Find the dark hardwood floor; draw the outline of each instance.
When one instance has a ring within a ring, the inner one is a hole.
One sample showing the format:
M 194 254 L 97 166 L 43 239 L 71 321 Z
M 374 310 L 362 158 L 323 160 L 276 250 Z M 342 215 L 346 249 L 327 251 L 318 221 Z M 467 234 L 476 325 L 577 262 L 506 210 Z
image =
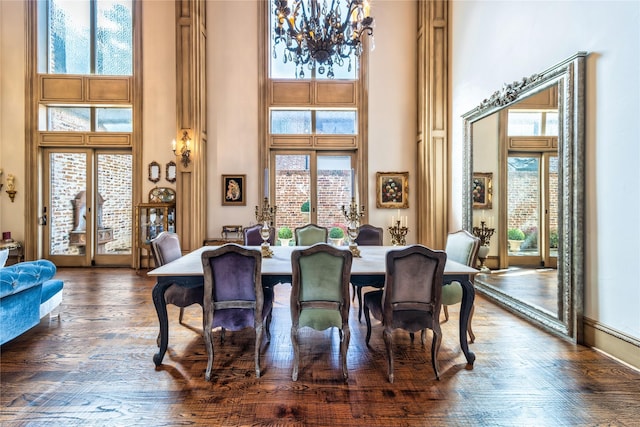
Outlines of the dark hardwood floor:
M 162 426 L 189 425 L 218 426 L 273 425 L 326 426 L 640 426 L 640 373 L 599 353 L 549 335 L 478 296 L 473 325 L 477 341 L 470 346 L 478 357 L 472 370 L 468 368 L 458 342 L 457 322 L 459 305 L 450 307 L 451 320 L 443 325 L 444 337 L 440 353 L 441 381 L 435 380 L 430 360 L 430 333 L 426 349 L 409 341 L 408 333 L 395 333 L 395 384 L 387 382 L 384 345 L 379 324 L 375 323 L 370 349 L 364 344 L 365 324 L 358 324 L 356 307 L 352 307 L 350 325 L 352 333 L 348 357 L 349 379 L 346 385 L 340 378 L 338 333 L 334 330 L 319 332 L 303 329 L 299 381 L 291 381 L 292 351 L 290 340 L 289 285 L 277 285 L 271 343 L 264 346 L 262 359 L 263 377 L 255 379 L 252 353 L 253 341 L 250 331 L 228 332 L 224 346 L 217 344 L 212 382 L 204 380 L 207 358 L 201 335 L 201 311 L 197 305 L 186 310 L 185 319 L 190 328 L 178 324 L 178 309 L 170 306 L 170 343 L 162 366 L 155 368 L 152 358 L 156 351 L 157 319 L 151 300 L 152 279 L 128 269 L 59 269 L 58 276 L 66 281 L 60 322 L 43 320 L 38 326 L 0 348 L 1 426 Z

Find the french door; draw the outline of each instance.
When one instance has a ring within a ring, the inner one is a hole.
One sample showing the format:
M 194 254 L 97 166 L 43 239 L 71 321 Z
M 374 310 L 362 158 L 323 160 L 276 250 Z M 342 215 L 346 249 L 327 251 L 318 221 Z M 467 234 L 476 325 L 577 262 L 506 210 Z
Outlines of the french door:
M 518 229 L 524 233 L 524 240 L 519 244 L 510 243 L 508 252 L 509 256 L 509 265 L 519 265 L 553 267 L 557 267 L 558 233 L 558 157 L 556 152 L 545 152 L 541 153 L 510 153 L 508 157 L 508 177 L 507 220 L 509 230 Z
M 132 250 L 132 156 L 130 152 L 118 150 L 78 149 L 45 149 L 43 153 L 44 167 L 44 178 L 41 219 L 43 250 L 44 256 L 60 266 L 85 266 L 99 265 L 130 266 Z
M 271 155 L 271 164 L 275 166 L 270 169 L 269 182 L 275 183 L 275 187 L 270 187 L 274 196 L 271 201 L 277 206 L 276 227 L 286 226 L 292 229 L 310 223 L 314 223 L 324 227 L 344 226 L 345 220 L 341 210 L 343 205 L 348 207 L 352 197 L 355 197 L 354 184 L 355 180 L 354 171 L 355 153 L 349 152 L 327 152 L 305 151 L 288 152 L 274 151 Z

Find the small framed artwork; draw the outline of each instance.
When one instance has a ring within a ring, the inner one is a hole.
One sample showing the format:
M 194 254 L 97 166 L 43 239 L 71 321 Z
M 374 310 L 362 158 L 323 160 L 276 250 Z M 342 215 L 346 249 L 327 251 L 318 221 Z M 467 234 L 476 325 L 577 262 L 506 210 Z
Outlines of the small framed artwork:
M 148 179 L 153 183 L 157 183 L 160 179 L 160 175 L 161 173 L 160 168 L 160 164 L 155 161 L 152 161 L 148 166 Z
M 376 195 L 377 193 L 376 204 L 376 208 L 386 208 L 397 209 L 409 207 L 408 198 L 408 172 L 376 172 Z
M 171 161 L 166 164 L 166 171 L 165 178 L 168 182 L 173 183 L 177 182 L 176 181 L 177 173 L 176 163 L 173 161 Z
M 222 205 L 233 206 L 245 206 L 246 204 L 245 190 L 246 182 L 246 175 L 222 175 Z
M 474 173 L 472 181 L 472 200 L 474 209 L 492 209 L 492 172 L 487 173 Z

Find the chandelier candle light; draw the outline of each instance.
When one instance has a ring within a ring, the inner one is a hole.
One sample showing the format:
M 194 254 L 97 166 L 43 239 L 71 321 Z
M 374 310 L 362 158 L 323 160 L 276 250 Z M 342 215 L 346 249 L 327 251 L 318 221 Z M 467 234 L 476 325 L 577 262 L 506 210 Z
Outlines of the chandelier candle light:
M 334 78 L 333 65 L 342 66 L 345 59 L 349 59 L 349 71 L 351 71 L 351 55 L 360 56 L 362 52 L 362 37 L 366 35 L 373 36 L 374 21 L 370 14 L 369 0 L 331 0 L 331 8 L 326 0 L 274 0 L 273 12 L 276 18 L 274 29 L 274 47 L 273 56 L 277 59 L 276 48 L 281 42 L 284 46 L 283 63 L 291 61 L 296 64 L 296 77 L 304 78 L 303 65 L 308 65 L 310 69 L 316 69 L 319 74 L 327 73 L 327 77 Z
M 180 155 L 182 163 L 184 167 L 188 167 L 190 160 L 190 152 L 191 154 L 190 145 L 190 139 L 188 135 L 188 131 L 184 130 L 183 135 L 181 139 L 182 141 L 182 145 L 181 149 L 177 152 L 176 142 L 174 139 L 172 142 L 172 150 L 175 156 Z
M 480 247 L 478 251 L 478 257 L 481 263 L 480 271 L 485 273 L 490 272 L 490 269 L 485 265 L 485 261 L 487 257 L 489 251 L 490 237 L 495 233 L 495 228 L 490 228 L 486 226 L 486 223 L 483 219 L 481 222 L 481 227 L 473 226 L 473 234 L 480 239 Z

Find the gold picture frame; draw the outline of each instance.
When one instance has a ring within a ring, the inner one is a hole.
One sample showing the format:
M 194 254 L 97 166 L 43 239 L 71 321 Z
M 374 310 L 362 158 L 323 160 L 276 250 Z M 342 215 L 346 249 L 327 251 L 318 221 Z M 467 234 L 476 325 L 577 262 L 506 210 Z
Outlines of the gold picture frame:
M 476 172 L 478 173 L 473 173 L 471 193 L 472 195 L 472 205 L 474 209 L 492 209 L 492 178 L 493 172 L 483 173 Z
M 229 206 L 245 206 L 246 204 L 245 190 L 246 186 L 246 175 L 222 175 L 222 205 Z
M 409 207 L 408 196 L 408 182 L 409 172 L 376 172 L 376 208 L 403 209 Z

